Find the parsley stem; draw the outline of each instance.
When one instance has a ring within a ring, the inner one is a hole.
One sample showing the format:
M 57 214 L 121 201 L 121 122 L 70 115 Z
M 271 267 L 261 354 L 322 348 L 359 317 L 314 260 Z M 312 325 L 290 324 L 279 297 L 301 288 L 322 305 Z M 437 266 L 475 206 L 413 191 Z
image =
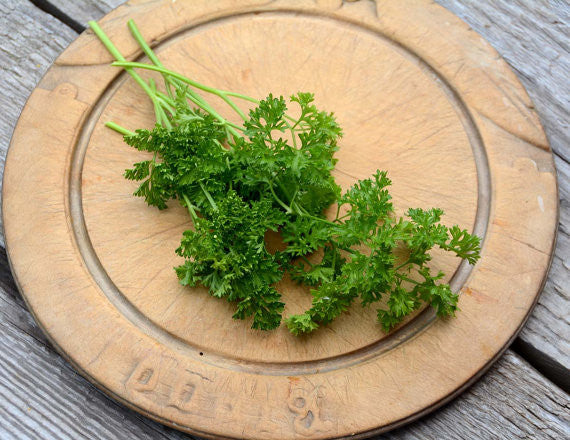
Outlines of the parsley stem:
M 182 194 L 188 210 L 192 219 L 194 224 L 196 224 L 197 216 L 197 215 L 194 209 L 194 206 L 190 201 L 186 194 Z
M 411 262 L 408 258 L 408 260 L 398 266 L 394 269 L 396 271 L 411 263 Z
M 291 205 L 294 201 L 298 193 L 299 189 L 299 188 L 298 186 L 295 190 L 295 191 L 292 197 L 291 198 L 290 203 Z
M 172 98 L 165 94 L 157 90 L 156 93 L 157 97 L 162 100 L 162 101 L 168 105 L 173 108 L 176 107 L 176 103 L 175 102 Z
M 88 23 L 90 27 L 106 48 L 115 58 L 119 62 L 126 62 L 126 60 L 121 53 L 98 24 L 96 21 L 89 21 Z M 151 86 L 130 67 L 123 67 L 140 86 L 150 98 L 154 104 L 155 112 L 159 107 L 155 94 L 153 91 Z M 156 114 L 158 120 L 159 116 L 160 115 Z
M 238 93 L 229 91 L 225 91 L 224 93 L 228 96 L 239 98 L 256 104 L 259 105 L 260 101 L 252 97 Z
M 146 42 L 135 23 L 132 19 L 128 21 L 127 25 L 133 37 L 137 42 L 143 51 L 147 56 L 156 66 L 164 67 L 154 52 Z M 173 98 L 171 87 L 172 86 L 176 87 L 167 75 L 162 74 L 165 84 L 167 92 L 170 98 Z
M 236 131 L 236 127 L 242 129 L 236 124 L 234 124 L 228 121 L 220 115 L 211 107 L 200 97 L 196 93 L 188 91 L 186 97 L 196 105 L 209 113 L 224 125 L 229 134 L 231 134 L 237 138 L 242 137 L 240 133 Z
M 277 179 L 277 184 L 278 186 L 286 197 L 289 199 L 290 203 L 290 205 L 293 199 L 289 196 L 288 192 L 283 184 L 278 180 Z
M 300 258 L 312 268 L 315 266 L 315 265 L 310 262 L 304 255 L 300 255 Z
M 241 131 L 245 131 L 245 128 L 242 126 L 240 126 L 229 121 L 226 121 L 225 125 L 232 127 Z
M 395 273 L 395 276 L 401 279 L 401 280 L 409 282 L 417 285 L 421 285 L 423 283 L 418 282 L 403 275 L 399 273 Z
M 156 93 L 157 100 L 162 107 L 166 110 L 172 115 L 176 113 L 175 109 L 175 105 L 170 104 L 167 100 L 169 99 L 167 96 L 159 92 Z
M 93 31 L 105 46 L 109 52 L 113 55 L 118 62 L 127 62 L 120 52 L 105 33 L 95 21 L 89 21 L 88 23 Z M 153 94 L 151 89 L 147 83 L 131 68 L 125 66 L 125 69 L 152 99 Z
M 283 207 L 288 214 L 290 214 L 293 212 L 292 211 L 291 207 L 287 206 L 276 194 L 274 191 L 273 187 L 270 182 L 267 182 L 269 186 L 269 188 L 276 201 Z
M 335 221 L 339 220 L 339 217 L 341 205 L 340 203 L 337 203 L 337 209 L 334 222 Z
M 228 92 L 210 87 L 170 70 L 160 66 L 146 64 L 135 62 L 127 62 L 125 59 L 112 63 L 112 65 L 125 68 L 137 68 L 155 71 L 168 75 L 192 86 L 198 89 L 218 96 L 223 99 L 228 97 Z
M 325 219 L 311 215 L 301 206 L 296 203 L 292 203 L 292 207 L 293 205 L 298 208 L 294 211 L 296 212 L 301 216 L 309 218 L 320 221 L 321 222 L 326 223 L 330 225 L 337 226 L 335 223 Z
M 229 98 L 227 96 L 225 93 L 223 93 L 219 95 L 238 115 L 246 122 L 247 118 L 241 109 Z
M 241 109 L 228 97 L 231 92 L 228 92 L 204 85 L 198 82 L 165 68 L 160 65 L 152 65 L 134 62 L 119 61 L 112 63 L 112 65 L 126 68 L 138 68 L 156 71 L 164 75 L 168 75 L 194 87 L 198 89 L 215 95 L 219 97 L 227 103 L 243 120 L 247 120 L 247 118 Z M 226 122 L 227 121 L 214 110 L 201 98 L 197 98 L 196 94 L 194 93 L 191 100 L 197 105 L 207 111 L 222 122 Z M 234 136 L 241 137 L 238 132 L 230 130 Z
M 127 23 L 127 25 L 132 35 L 139 45 L 143 51 L 153 63 L 160 66 L 161 62 L 150 47 L 146 42 L 135 23 L 131 18 Z
M 146 42 L 133 20 L 129 20 L 128 25 L 132 35 L 143 51 L 154 64 L 154 65 L 132 62 L 127 62 L 120 52 L 105 33 L 95 21 L 89 21 L 88 24 L 101 41 L 117 61 L 111 65 L 113 65 L 124 68 L 135 80 L 147 94 L 155 105 L 158 97 L 164 98 L 158 91 L 153 91 L 149 85 L 132 69 L 139 68 L 157 71 L 163 75 L 167 88 L 168 94 L 171 95 L 170 85 L 178 89 L 182 89 L 181 84 L 171 79 L 175 79 L 199 89 L 218 96 L 222 99 L 243 119 L 247 119 L 243 111 L 228 97 L 234 97 L 258 104 L 260 103 L 257 99 L 235 92 L 219 90 L 205 85 L 170 70 L 164 67 L 154 52 Z M 221 122 L 225 124 L 229 122 L 218 113 L 201 97 L 193 91 L 188 89 L 185 94 L 189 99 L 201 108 L 205 110 Z M 236 138 L 243 137 L 236 129 L 234 124 L 231 126 L 227 127 L 227 131 Z M 288 120 L 296 121 L 292 117 L 285 115 Z M 160 106 L 164 107 L 163 103 L 159 102 Z M 157 114 L 157 119 L 161 118 Z
M 158 123 L 161 124 L 168 129 L 172 129 L 172 125 L 163 108 L 158 101 L 154 101 L 155 111 L 156 116 L 157 120 Z
M 88 24 L 93 31 L 105 46 L 110 53 L 114 56 L 116 60 L 125 61 L 125 59 L 120 52 L 100 27 L 97 22 L 93 21 L 88 21 Z
M 210 193 L 208 192 L 202 183 L 203 182 L 199 182 L 199 184 L 201 188 L 213 209 L 217 212 L 218 208 Z
M 333 251 L 333 255 L 332 264 L 331 263 L 332 269 L 333 277 L 335 277 L 336 256 L 337 256 L 336 246 L 334 242 L 334 241 L 331 240 L 330 243 L 332 247 Z
M 136 134 L 135 133 L 113 122 L 110 121 L 105 123 L 105 126 L 125 136 L 133 136 Z

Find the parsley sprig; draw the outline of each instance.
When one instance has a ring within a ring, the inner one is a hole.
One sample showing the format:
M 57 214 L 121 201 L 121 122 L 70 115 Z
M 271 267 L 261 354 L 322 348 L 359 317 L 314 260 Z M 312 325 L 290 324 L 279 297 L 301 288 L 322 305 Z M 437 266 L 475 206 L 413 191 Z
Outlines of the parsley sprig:
M 298 93 L 287 100 L 270 94 L 262 100 L 208 86 L 165 68 L 141 35 L 134 22 L 130 20 L 128 29 L 152 63 L 127 62 L 96 22 L 89 22 L 90 26 L 116 60 L 112 65 L 124 68 L 149 96 L 154 107 L 156 122 L 154 129 L 130 131 L 111 122 L 106 125 L 123 134 L 126 144 L 149 153 L 149 159 L 136 163 L 124 173 L 126 178 L 140 183 L 134 194 L 159 209 L 165 209 L 169 200 L 177 200 L 187 209 L 194 227 L 186 231 L 176 252 L 185 262 L 174 270 L 184 286 L 205 285 L 213 296 L 236 303 L 235 319 L 250 319 L 254 329 L 270 330 L 280 326 L 284 304 L 275 286 L 287 272 L 297 282 L 311 286 L 312 306 L 303 313 L 287 317 L 284 322 L 294 335 L 307 333 L 331 322 L 358 299 L 365 308 L 386 298 L 386 305 L 378 308 L 378 321 L 387 332 L 426 302 L 434 307 L 440 317 L 453 315 L 457 309 L 458 297 L 443 280 L 443 272 L 433 273 L 428 265 L 433 247 L 440 247 L 475 265 L 480 253 L 480 239 L 457 226 L 447 227 L 440 222 L 444 211 L 437 209 L 409 209 L 405 217 L 396 217 L 388 188 L 391 183 L 385 171 L 378 171 L 370 178 L 359 181 L 343 193 L 332 175 L 337 160 L 333 157 L 343 132 L 332 114 L 316 109 L 312 93 Z M 210 94 L 222 99 L 243 122 L 237 124 L 223 117 L 201 95 Z M 266 231 L 280 232 L 285 249 L 270 253 L 266 245 Z M 138 68 L 159 72 L 164 80 L 164 92 L 151 80 L 144 80 L 137 72 Z M 246 114 L 236 102 L 243 101 L 255 104 Z M 298 117 L 288 115 L 288 106 L 298 106 Z M 324 212 L 337 212 L 332 220 Z

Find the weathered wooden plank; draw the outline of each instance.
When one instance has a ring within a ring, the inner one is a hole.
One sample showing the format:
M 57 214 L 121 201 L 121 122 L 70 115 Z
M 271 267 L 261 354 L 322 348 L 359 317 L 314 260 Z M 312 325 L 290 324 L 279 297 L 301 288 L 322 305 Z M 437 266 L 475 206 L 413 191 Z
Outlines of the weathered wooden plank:
M 0 52 L 0 82 L 4 91 L 0 96 L 0 150 L 0 178 L 3 172 L 5 157 L 14 127 L 21 111 L 29 95 L 43 74 L 49 67 L 57 55 L 76 37 L 76 33 L 54 18 L 44 13 L 28 2 L 0 1 L 0 38 L 2 45 Z M 4 246 L 3 234 L 0 234 L 0 246 Z
M 51 4 L 75 20 L 84 25 L 87 25 L 87 21 L 92 20 L 97 20 L 113 9 L 125 2 L 125 0 L 54 0 L 48 0 Z

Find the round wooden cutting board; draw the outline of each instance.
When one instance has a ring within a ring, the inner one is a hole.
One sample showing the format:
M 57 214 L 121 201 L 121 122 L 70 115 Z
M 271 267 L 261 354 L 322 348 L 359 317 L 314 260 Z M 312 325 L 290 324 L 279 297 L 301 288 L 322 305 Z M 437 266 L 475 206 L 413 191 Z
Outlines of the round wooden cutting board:
M 91 31 L 84 32 L 57 60 L 28 100 L 13 137 L 4 177 L 3 210 L 7 249 L 17 283 L 35 317 L 53 343 L 78 371 L 115 399 L 159 421 L 200 436 L 222 438 L 308 439 L 369 436 L 411 421 L 454 397 L 480 376 L 515 337 L 535 304 L 549 267 L 557 222 L 557 189 L 552 155 L 531 101 L 510 68 L 486 42 L 451 13 L 427 0 L 394 0 L 349 2 L 301 0 L 283 1 L 248 0 L 130 1 L 99 22 L 128 60 L 142 57 L 125 24 L 132 17 L 166 66 L 209 85 L 262 98 L 270 92 L 286 96 L 298 91 L 314 91 L 318 107 L 335 113 L 344 131 L 335 177 L 344 188 L 380 169 L 388 170 L 396 209 L 400 214 L 410 207 L 441 207 L 447 212 L 443 222 L 472 230 L 482 238 L 482 258 L 474 268 L 436 251 L 432 266 L 447 273 L 453 289 L 461 293 L 457 318 L 439 321 L 431 309 L 425 308 L 387 336 L 374 319 L 375 311 L 356 305 L 332 324 L 306 337 L 293 337 L 283 326 L 272 333 L 252 330 L 249 322 L 231 320 L 233 305 L 210 297 L 205 289 L 180 287 L 172 268 L 181 262 L 173 252 L 190 223 L 187 213 L 173 202 L 165 212 L 150 208 L 131 194 L 136 186 L 122 177 L 123 170 L 146 155 L 123 144 L 121 136 L 102 125 L 109 119 L 131 129 L 152 127 L 154 111 L 148 99 L 129 76 L 109 64 L 113 59 Z M 310 303 L 309 291 L 285 281 L 279 287 L 287 304 L 285 316 L 305 309 Z

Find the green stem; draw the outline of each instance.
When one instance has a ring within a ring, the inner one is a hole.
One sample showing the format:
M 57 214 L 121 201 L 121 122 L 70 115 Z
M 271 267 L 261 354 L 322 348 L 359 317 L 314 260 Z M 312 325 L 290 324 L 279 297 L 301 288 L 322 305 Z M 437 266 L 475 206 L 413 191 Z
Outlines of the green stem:
M 125 136 L 133 136 L 136 134 L 135 133 L 113 122 L 110 121 L 105 123 L 105 126 Z
M 246 129 L 242 126 L 240 126 L 229 121 L 226 121 L 225 124 L 226 125 L 229 127 L 232 127 L 243 132 Z
M 105 33 L 95 21 L 88 21 L 88 24 L 96 35 L 101 41 L 105 46 L 110 53 L 114 56 L 116 60 L 121 61 L 125 61 L 125 59 L 120 52 L 108 37 Z
M 127 62 L 123 60 L 112 63 L 112 65 L 125 68 L 138 68 L 155 71 L 175 78 L 200 90 L 216 95 L 223 99 L 223 95 L 227 98 L 229 92 L 210 87 L 193 80 L 175 72 L 160 66 L 134 62 Z
M 210 204 L 214 210 L 215 211 L 219 210 L 218 209 L 217 205 L 213 199 L 211 195 L 205 188 L 201 182 L 199 182 L 199 184 L 201 188 L 204 193 Z
M 238 93 L 229 91 L 225 91 L 224 93 L 228 96 L 239 98 L 256 104 L 259 105 L 260 101 L 252 97 Z
M 153 101 L 153 106 L 157 123 L 162 125 L 163 121 L 162 115 L 160 112 L 160 105 L 155 101 Z
M 290 197 L 288 192 L 282 183 L 278 180 L 277 179 L 277 184 L 278 186 L 286 197 L 289 199 L 289 203 L 291 204 L 291 203 L 293 200 L 294 199 Z
M 194 205 L 192 204 L 186 194 L 182 194 L 183 197 L 185 202 L 186 202 L 187 208 L 195 226 L 196 222 L 197 218 L 198 218 L 196 213 L 194 209 Z
M 341 207 L 341 203 L 337 204 L 337 209 L 334 222 L 335 221 L 339 220 L 339 215 Z
M 89 21 L 88 23 L 90 27 L 107 49 L 115 58 L 119 62 L 127 62 L 120 52 L 105 33 L 95 21 Z M 125 67 L 125 69 L 145 91 L 150 96 L 152 96 L 152 92 L 148 84 L 131 68 Z
M 346 214 L 340 217 L 338 217 L 333 221 L 337 222 L 342 223 L 342 220 L 345 219 L 345 218 L 350 216 L 349 212 L 348 214 Z
M 115 58 L 119 62 L 126 62 L 126 60 L 99 25 L 94 21 L 89 21 L 88 23 L 90 27 L 106 48 Z M 151 88 L 132 68 L 126 67 L 124 68 L 147 94 L 155 106 L 155 110 L 159 106 L 156 97 Z
M 314 216 L 308 213 L 304 208 L 299 205 L 295 203 L 292 203 L 292 207 L 294 204 L 294 206 L 298 208 L 299 209 L 295 209 L 295 210 L 299 215 L 319 221 L 334 226 L 339 226 L 336 224 L 328 220 Z
M 252 97 L 235 92 L 219 90 L 205 85 L 170 70 L 164 67 L 154 52 L 146 42 L 133 20 L 129 20 L 128 26 L 133 36 L 143 51 L 155 65 L 150 65 L 141 63 L 127 62 L 126 60 L 104 32 L 95 21 L 89 21 L 89 25 L 94 32 L 117 61 L 111 65 L 122 67 L 128 72 L 155 103 L 160 92 L 153 93 L 148 84 L 132 69 L 139 68 L 157 71 L 163 75 L 171 101 L 167 103 L 172 104 L 171 85 L 178 89 L 182 88 L 178 81 L 192 86 L 198 89 L 221 97 L 242 119 L 247 120 L 245 113 L 229 98 L 234 97 L 258 104 L 260 101 Z M 203 98 L 193 91 L 188 89 L 186 94 L 189 99 L 224 124 L 230 123 L 213 109 Z M 235 123 L 226 129 L 230 134 L 237 138 L 243 136 L 236 130 Z M 295 118 L 285 115 L 286 120 L 297 122 Z M 164 107 L 164 103 L 159 101 L 160 107 Z
M 247 118 L 243 111 L 229 98 L 224 94 L 220 95 L 219 95 L 244 121 L 247 121 Z
M 401 279 L 401 280 L 409 282 L 417 285 L 421 285 L 423 283 L 418 282 L 403 275 L 398 273 L 395 273 L 395 276 Z
M 174 115 L 176 111 L 175 110 L 175 104 L 170 102 L 171 101 L 168 97 L 168 96 L 163 94 L 163 93 L 157 91 L 155 95 L 157 101 L 163 109 L 167 111 L 172 115 Z
M 213 94 L 219 97 L 227 103 L 243 120 L 248 120 L 243 111 L 227 96 L 234 95 L 228 92 L 204 85 L 200 83 L 175 72 L 158 65 L 152 65 L 141 63 L 120 61 L 112 63 L 112 65 L 127 68 L 138 68 L 156 71 L 163 74 L 177 79 L 200 90 Z M 209 104 L 193 91 L 187 90 L 189 98 L 197 105 L 207 111 L 213 116 L 226 124 L 227 120 L 217 113 Z M 242 137 L 233 127 L 229 129 L 231 134 L 237 137 Z M 245 95 L 239 96 L 244 97 Z
M 164 101 L 165 103 L 174 108 L 175 106 L 176 108 L 176 102 L 170 97 L 159 91 L 156 92 L 157 97 Z
M 285 210 L 289 215 L 290 213 L 291 215 L 292 211 L 291 207 L 287 206 L 276 194 L 274 191 L 273 186 L 268 181 L 269 188 L 272 194 L 275 199 Z
M 315 266 L 315 265 L 310 262 L 305 256 L 301 255 L 300 258 L 312 268 Z
M 291 196 L 290 204 L 292 204 L 294 202 L 299 190 L 299 187 L 297 187 L 292 197 Z
M 127 24 L 130 31 L 133 37 L 150 60 L 154 64 L 160 67 L 164 66 L 151 48 L 147 43 L 140 31 L 132 18 Z M 170 98 L 174 98 L 171 88 L 172 85 L 176 90 L 176 84 L 172 84 L 172 82 L 168 76 L 163 74 L 163 77 L 168 95 Z
M 291 128 L 293 131 L 296 128 L 298 124 L 302 121 L 305 116 L 305 112 L 303 111 L 301 114 L 301 116 L 299 118 Z
M 155 66 L 164 67 L 163 65 L 152 49 L 147 43 L 140 31 L 132 18 L 127 24 L 130 31 L 133 37 L 137 42 L 143 51 Z M 163 77 L 168 95 L 171 99 L 174 97 L 172 92 L 171 87 L 178 88 L 179 84 L 174 83 L 167 75 L 163 74 Z
M 335 242 L 331 240 L 330 243 L 332 247 L 333 251 L 333 258 L 331 266 L 332 267 L 333 277 L 335 277 L 336 256 L 337 255 Z
M 412 262 L 408 259 L 407 261 L 401 264 L 394 269 L 396 271 L 407 265 L 411 263 Z
M 161 62 L 150 47 L 146 42 L 135 23 L 134 20 L 130 19 L 127 24 L 128 27 L 132 35 L 139 45 L 143 51 L 153 63 L 159 66 L 162 66 Z
M 223 124 L 228 126 L 227 128 L 230 133 L 237 138 L 242 136 L 236 129 L 236 127 L 241 128 L 235 124 L 228 121 L 212 108 L 204 99 L 194 92 L 188 89 L 186 94 L 188 99 L 201 108 L 209 113 L 217 119 Z M 130 63 L 127 62 L 123 63 L 114 63 L 111 65 L 121 66 L 127 69 L 127 65 L 133 65 L 133 67 L 142 68 L 146 68 L 149 70 L 155 70 L 164 74 L 172 76 L 181 80 L 186 79 L 188 84 L 193 85 L 197 83 L 185 77 L 160 66 L 154 66 L 138 63 Z M 241 111 L 233 102 L 217 93 L 214 94 L 223 98 L 239 115 L 245 119 L 245 115 Z M 218 90 L 206 86 L 202 86 L 211 90 L 211 94 Z
M 172 129 L 172 125 L 168 117 L 164 111 L 163 107 L 159 103 L 157 106 L 157 110 L 162 120 L 162 124 L 168 129 Z

